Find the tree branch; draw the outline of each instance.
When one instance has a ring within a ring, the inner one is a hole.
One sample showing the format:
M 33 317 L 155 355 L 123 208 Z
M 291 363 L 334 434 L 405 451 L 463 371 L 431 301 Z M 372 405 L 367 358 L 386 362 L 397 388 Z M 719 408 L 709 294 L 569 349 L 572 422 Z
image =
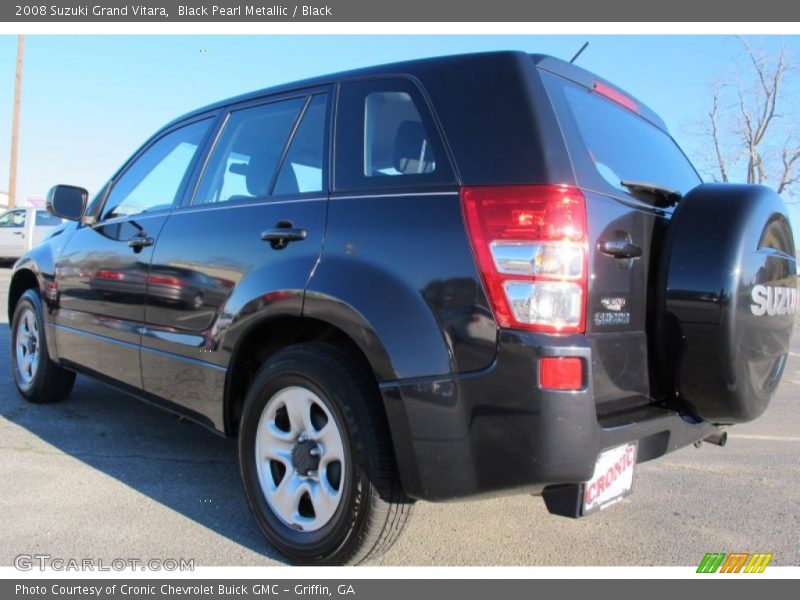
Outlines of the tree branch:
M 709 114 L 711 129 L 711 134 L 715 150 L 721 181 L 727 183 L 729 182 L 726 161 L 721 149 L 720 137 L 719 136 L 718 117 L 719 111 L 720 89 L 715 89 L 713 96 L 712 110 Z
M 708 166 L 715 180 L 767 184 L 775 187 L 779 193 L 800 195 L 800 127 L 796 116 L 800 104 L 796 81 L 790 76 L 799 66 L 786 46 L 767 51 L 752 38 L 740 37 L 743 61 L 737 61 L 739 82 L 734 75 L 713 88 L 709 108 L 704 114 L 704 127 L 695 129 L 695 134 L 705 136 L 704 150 Z M 714 145 L 707 143 L 710 138 Z
M 795 169 L 795 166 L 800 164 L 800 147 L 793 150 L 784 147 L 782 153 L 782 157 L 783 172 L 776 190 L 780 195 L 791 185 L 800 181 L 800 169 Z
M 758 55 L 745 38 L 739 37 L 740 41 L 744 47 L 756 72 L 761 89 L 761 97 L 757 100 L 760 107 L 760 113 L 757 120 L 753 119 L 746 109 L 746 105 L 741 85 L 739 95 L 741 108 L 746 122 L 746 142 L 748 147 L 750 159 L 748 165 L 748 183 L 764 183 L 768 178 L 763 154 L 759 149 L 764 140 L 776 115 L 776 109 L 783 78 L 789 67 L 786 48 L 782 47 L 779 52 L 773 70 L 768 66 L 763 54 Z
M 755 131 L 753 119 L 749 112 L 742 84 L 740 81 L 737 87 L 739 102 L 738 107 L 743 120 L 744 129 L 742 132 L 744 144 L 748 155 L 747 176 L 747 183 L 758 183 L 757 165 L 760 160 L 758 156 L 755 141 Z

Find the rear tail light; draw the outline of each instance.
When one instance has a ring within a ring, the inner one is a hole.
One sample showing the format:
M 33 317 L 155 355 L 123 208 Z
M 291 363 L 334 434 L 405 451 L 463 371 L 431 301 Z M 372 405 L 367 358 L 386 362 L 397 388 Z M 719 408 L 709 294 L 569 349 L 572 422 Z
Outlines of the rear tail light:
M 186 287 L 185 282 L 179 278 L 174 276 L 153 275 L 147 277 L 146 280 L 148 284 L 157 285 L 162 285 L 172 287 L 177 287 L 182 288 Z
M 102 279 L 113 280 L 121 280 L 125 278 L 124 274 L 120 272 L 116 271 L 102 269 L 95 272 L 95 277 Z
M 502 327 L 551 332 L 584 332 L 585 326 L 587 283 L 587 240 L 585 199 L 578 189 L 566 186 L 546 185 L 471 187 L 462 189 L 463 212 L 474 254 L 498 325 Z

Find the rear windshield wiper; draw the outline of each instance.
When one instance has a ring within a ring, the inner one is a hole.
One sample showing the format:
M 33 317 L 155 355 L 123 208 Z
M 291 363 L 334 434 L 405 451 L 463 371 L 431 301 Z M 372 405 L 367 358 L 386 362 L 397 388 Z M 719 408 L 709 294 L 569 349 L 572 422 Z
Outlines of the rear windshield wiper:
M 683 197 L 681 193 L 675 190 L 656 184 L 648 182 L 629 180 L 624 180 L 619 183 L 626 188 L 632 196 L 644 202 L 654 206 L 663 208 L 673 206 L 679 202 Z

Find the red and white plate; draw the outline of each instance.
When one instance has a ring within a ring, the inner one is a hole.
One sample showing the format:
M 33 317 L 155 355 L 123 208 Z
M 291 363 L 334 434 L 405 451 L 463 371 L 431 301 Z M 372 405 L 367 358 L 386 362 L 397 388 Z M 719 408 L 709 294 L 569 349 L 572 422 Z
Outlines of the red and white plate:
M 634 471 L 636 460 L 637 442 L 631 442 L 602 451 L 598 457 L 592 478 L 583 485 L 583 514 L 585 515 L 607 507 L 617 502 L 632 492 Z

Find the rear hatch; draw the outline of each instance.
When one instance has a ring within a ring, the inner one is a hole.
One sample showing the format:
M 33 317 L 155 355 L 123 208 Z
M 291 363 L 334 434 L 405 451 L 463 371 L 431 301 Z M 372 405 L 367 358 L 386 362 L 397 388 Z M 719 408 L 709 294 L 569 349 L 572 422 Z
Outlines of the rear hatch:
M 702 182 L 699 176 L 657 116 L 639 102 L 612 85 L 578 68 L 552 59 L 539 62 L 537 66 L 555 111 L 570 158 L 576 183 L 586 198 L 589 250 L 589 269 L 586 334 L 591 343 L 593 382 L 599 416 L 649 403 L 661 395 L 651 384 L 657 379 L 651 374 L 649 357 L 652 353 L 649 332 L 660 250 L 677 195 L 666 193 L 667 189 L 682 195 Z

